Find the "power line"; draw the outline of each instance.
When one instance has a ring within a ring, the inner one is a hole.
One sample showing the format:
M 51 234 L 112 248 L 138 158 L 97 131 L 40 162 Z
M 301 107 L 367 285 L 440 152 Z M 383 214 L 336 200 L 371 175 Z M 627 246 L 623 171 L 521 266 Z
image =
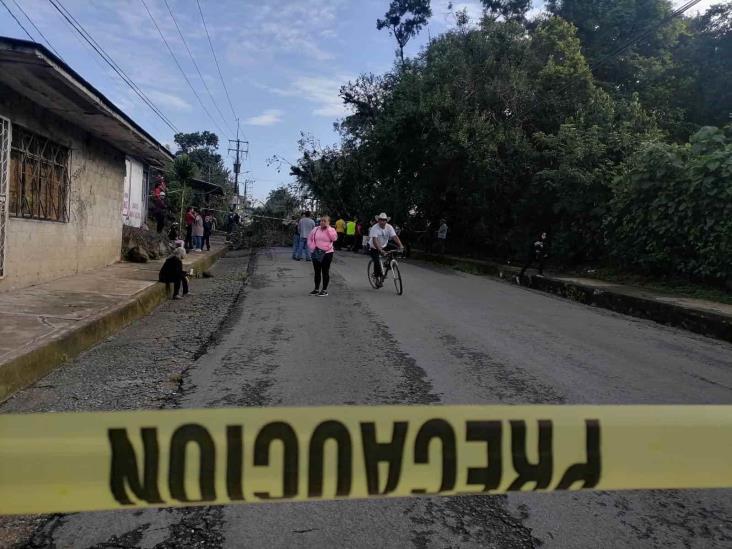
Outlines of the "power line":
M 592 74 L 600 67 L 610 60 L 652 34 L 672 20 L 682 15 L 687 11 L 702 1 L 700 0 L 690 0 L 672 12 L 667 16 L 656 24 L 641 32 L 624 44 L 620 46 L 593 64 L 589 65 L 589 69 Z M 572 87 L 575 83 L 570 83 L 557 90 L 561 93 Z M 530 113 L 542 103 L 539 102 L 523 113 L 525 115 Z
M 68 23 L 114 71 L 140 98 L 170 129 L 177 133 L 180 132 L 172 123 L 125 72 L 106 52 L 86 30 L 61 3 L 60 0 L 48 0 Z
M 686 4 L 682 5 L 659 22 L 632 38 L 626 43 L 620 46 L 606 56 L 591 67 L 593 70 L 602 65 L 610 59 L 619 55 L 645 38 L 651 35 L 663 26 L 672 20 L 686 12 L 697 4 L 701 2 L 701 0 L 689 0 Z
M 169 5 L 167 0 L 163 0 L 167 9 L 175 25 L 179 35 L 200 78 L 213 104 L 225 125 L 227 125 L 227 130 L 231 130 L 227 124 L 226 120 L 208 86 L 196 61 L 189 47 Z
M 216 65 L 221 82 L 227 98 L 228 103 L 233 115 L 236 120 L 237 116 L 234 108 L 219 65 L 212 42 L 204 17 L 200 4 L 199 0 L 196 0 L 203 25 L 205 30 L 212 55 Z
M 63 60 L 62 56 L 59 53 L 52 45 L 50 42 L 30 17 L 23 9 L 16 0 L 12 0 L 14 4 L 20 11 L 30 23 L 46 43 L 49 47 L 56 55 L 58 57 Z
M 35 42 L 35 40 L 30 34 L 20 21 L 10 9 L 8 5 L 6 4 L 4 0 L 0 0 L 0 1 L 11 16 L 25 33 L 31 41 Z
M 186 82 L 193 92 L 202 108 L 212 122 L 224 136 L 227 133 L 219 125 L 212 116 L 201 99 L 198 93 L 190 81 L 161 30 L 146 3 L 145 0 L 140 0 L 152 21 L 160 36 L 167 48 L 176 65 L 183 76 Z

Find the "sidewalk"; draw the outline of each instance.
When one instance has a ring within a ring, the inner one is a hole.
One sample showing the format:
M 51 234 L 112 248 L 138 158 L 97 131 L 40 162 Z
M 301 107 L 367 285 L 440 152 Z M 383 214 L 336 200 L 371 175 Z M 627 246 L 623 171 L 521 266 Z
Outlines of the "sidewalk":
M 156 260 L 144 264 L 120 262 L 104 268 L 59 279 L 13 292 L 0 293 L 0 313 L 2 320 L 0 327 L 0 402 L 19 389 L 33 383 L 61 364 L 139 318 L 149 313 L 166 299 L 165 285 L 157 282 L 159 270 L 165 260 Z M 222 239 L 213 239 L 211 252 L 189 253 L 183 263 L 186 270 L 193 269 L 198 274 L 210 268 L 228 249 Z
M 543 277 L 533 276 L 524 276 L 521 282 L 523 286 L 553 294 L 588 305 L 608 309 L 622 314 L 651 320 L 663 324 L 677 327 L 707 336 L 732 342 L 732 305 L 705 300 L 666 295 L 641 288 L 606 282 L 600 280 L 549 274 Z M 520 268 L 487 261 L 452 256 L 431 254 L 413 250 L 411 257 L 453 266 L 465 266 L 478 272 L 511 281 L 518 275 Z

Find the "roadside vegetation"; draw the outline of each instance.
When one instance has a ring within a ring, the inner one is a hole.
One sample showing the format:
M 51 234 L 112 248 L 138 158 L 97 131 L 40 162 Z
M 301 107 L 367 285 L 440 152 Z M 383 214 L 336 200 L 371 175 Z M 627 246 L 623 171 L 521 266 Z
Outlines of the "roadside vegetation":
M 621 1 L 554 0 L 546 3 L 546 13 L 529 18 L 529 0 L 485 1 L 483 18 L 471 21 L 466 12 L 454 11 L 455 28 L 432 39 L 414 58 L 402 57 L 405 44 L 421 30 L 431 3 L 395 0 L 378 24 L 396 38 L 397 52 L 393 68 L 385 74 L 365 74 L 343 86 L 340 95 L 352 113 L 336 123 L 340 142 L 324 147 L 308 134 L 300 139 L 301 156 L 290 169 L 297 181 L 296 194 L 317 201 L 323 212 L 357 215 L 364 219 L 386 210 L 396 222 L 416 232 L 431 231 L 440 217 L 448 219 L 450 253 L 503 259 L 522 256 L 531 238 L 544 229 L 550 232 L 552 261 L 563 266 L 592 265 L 658 280 L 667 277 L 722 287 L 732 284 L 732 126 L 732 2 L 722 3 L 695 17 L 678 15 L 669 0 Z

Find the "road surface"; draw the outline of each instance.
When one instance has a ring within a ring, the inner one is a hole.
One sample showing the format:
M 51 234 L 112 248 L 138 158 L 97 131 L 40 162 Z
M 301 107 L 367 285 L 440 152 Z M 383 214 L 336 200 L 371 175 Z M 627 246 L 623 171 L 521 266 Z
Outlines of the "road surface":
M 239 287 L 246 258 L 231 257 L 217 265 L 214 279 L 197 283 L 190 301 L 172 302 L 6 403 L 1 411 L 185 407 L 317 405 L 536 403 L 563 404 L 691 404 L 732 402 L 732 345 L 575 303 L 502 282 L 415 261 L 402 264 L 405 294 L 398 298 L 389 286 L 377 291 L 368 287 L 365 256 L 342 252 L 334 260 L 329 298 L 311 297 L 312 266 L 291 260 L 287 249 L 261 250 L 252 261 L 248 285 Z M 552 547 L 732 547 L 732 492 L 710 490 L 681 492 L 565 493 L 286 504 L 94 513 L 24 519 L 4 524 L 18 546 L 41 547 Z M 136 341 L 155 339 L 156 359 L 139 351 Z M 198 332 L 188 313 L 206 316 L 206 324 Z M 315 334 L 328 334 L 326 345 L 315 343 Z

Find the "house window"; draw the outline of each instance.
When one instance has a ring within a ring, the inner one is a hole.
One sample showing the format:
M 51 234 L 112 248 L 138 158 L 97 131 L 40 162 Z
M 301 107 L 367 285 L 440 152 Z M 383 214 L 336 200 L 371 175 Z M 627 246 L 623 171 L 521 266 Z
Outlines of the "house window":
M 11 165 L 9 185 L 9 215 L 15 217 L 68 223 L 69 217 L 68 201 L 70 184 L 68 170 L 70 155 L 70 149 L 13 124 L 11 150 Z

